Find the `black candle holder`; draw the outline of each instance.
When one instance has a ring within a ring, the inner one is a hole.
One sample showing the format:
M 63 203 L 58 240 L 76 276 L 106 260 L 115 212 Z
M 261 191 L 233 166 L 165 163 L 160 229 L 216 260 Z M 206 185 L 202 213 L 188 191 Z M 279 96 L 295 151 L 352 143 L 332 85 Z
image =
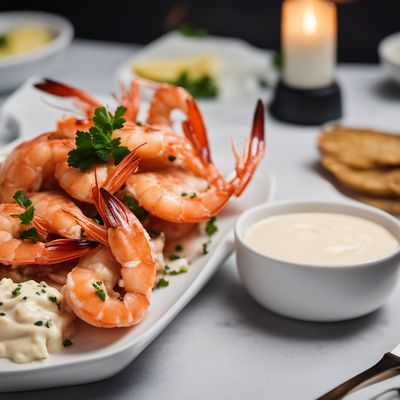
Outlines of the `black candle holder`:
M 277 85 L 272 103 L 270 105 L 270 112 L 277 119 L 282 121 L 300 125 L 319 125 L 342 117 L 342 108 L 341 93 L 339 85 L 335 82 L 328 87 L 317 89 L 299 89 L 293 88 L 280 81 Z

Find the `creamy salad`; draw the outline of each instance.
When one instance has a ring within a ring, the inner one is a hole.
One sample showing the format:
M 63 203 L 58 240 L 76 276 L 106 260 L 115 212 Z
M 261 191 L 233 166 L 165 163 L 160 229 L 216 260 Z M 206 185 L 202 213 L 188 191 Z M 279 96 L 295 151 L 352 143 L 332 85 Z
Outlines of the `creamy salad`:
M 32 280 L 21 283 L 14 283 L 11 279 L 5 278 L 0 281 L 0 357 L 9 359 L 18 363 L 26 363 L 47 358 L 49 354 L 61 352 L 64 347 L 72 344 L 70 339 L 73 327 L 74 315 L 65 309 L 63 302 L 63 295 L 56 289 L 49 286 L 43 282 L 39 283 Z

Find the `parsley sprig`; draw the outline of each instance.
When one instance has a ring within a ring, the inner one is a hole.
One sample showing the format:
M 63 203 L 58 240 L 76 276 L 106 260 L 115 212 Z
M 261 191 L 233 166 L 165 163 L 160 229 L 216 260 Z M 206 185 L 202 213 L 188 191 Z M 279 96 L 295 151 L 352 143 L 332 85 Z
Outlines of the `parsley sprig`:
M 126 111 L 126 107 L 120 106 L 115 110 L 114 116 L 107 108 L 102 106 L 97 108 L 94 113 L 93 121 L 95 125 L 90 128 L 88 132 L 77 130 L 75 140 L 76 148 L 72 150 L 68 153 L 68 165 L 80 169 L 83 173 L 98 163 L 105 163 L 109 161 L 110 157 L 113 157 L 115 165 L 119 164 L 125 156 L 127 156 L 130 152 L 126 146 L 121 146 L 121 138 L 112 138 L 112 134 L 114 130 L 122 128 L 126 120 L 123 117 Z
M 26 210 L 19 214 L 11 214 L 12 217 L 20 219 L 22 225 L 28 225 L 32 223 L 34 216 L 34 212 L 35 210 L 31 200 L 24 195 L 23 191 L 19 190 L 15 192 L 13 197 L 16 202 Z M 36 228 L 32 227 L 32 228 L 25 230 L 20 233 L 21 238 L 30 240 L 35 243 L 37 243 L 39 236 L 38 232 L 37 232 Z

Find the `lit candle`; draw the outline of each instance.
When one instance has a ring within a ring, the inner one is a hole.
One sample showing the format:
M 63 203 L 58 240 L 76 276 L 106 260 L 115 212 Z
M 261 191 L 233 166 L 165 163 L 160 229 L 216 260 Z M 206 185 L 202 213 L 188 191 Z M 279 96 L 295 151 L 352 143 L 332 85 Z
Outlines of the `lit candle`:
M 283 3 L 282 12 L 282 43 L 284 64 L 283 73 L 283 82 L 289 86 L 300 89 L 316 89 L 325 87 L 333 83 L 336 59 L 336 8 L 334 3 L 323 0 L 287 0 Z

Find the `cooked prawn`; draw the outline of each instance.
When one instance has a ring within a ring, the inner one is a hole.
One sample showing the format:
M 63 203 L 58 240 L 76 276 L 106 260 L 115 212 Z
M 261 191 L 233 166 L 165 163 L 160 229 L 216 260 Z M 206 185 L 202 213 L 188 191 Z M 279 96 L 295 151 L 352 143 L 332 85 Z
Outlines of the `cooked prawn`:
M 80 262 L 68 275 L 66 287 L 66 297 L 68 303 L 78 317 L 93 325 L 106 328 L 133 326 L 141 321 L 150 304 L 150 291 L 154 285 L 156 270 L 149 243 L 149 237 L 141 224 L 130 210 L 120 201 L 102 188 L 98 200 L 99 210 L 107 228 L 107 239 L 112 253 L 120 268 L 121 279 L 120 284 L 126 292 L 123 296 L 118 292 L 114 291 L 115 282 L 110 282 L 104 279 L 97 269 Z
M 31 193 L 29 197 L 35 208 L 35 215 L 41 217 L 42 217 L 44 225 L 49 232 L 65 238 L 76 239 L 80 239 L 82 231 L 80 226 L 70 214 L 64 211 L 64 209 L 71 209 L 78 213 L 82 213 L 78 206 L 70 199 L 60 192 L 48 191 L 44 192 Z
M 56 240 L 47 243 L 41 242 L 34 243 L 29 240 L 20 239 L 20 234 L 24 231 L 32 227 L 39 227 L 34 218 L 33 225 L 22 225 L 18 219 L 12 216 L 23 212 L 23 208 L 14 203 L 5 203 L 0 205 L 0 264 L 7 264 L 15 265 L 28 264 L 52 264 L 76 258 L 86 254 L 91 251 L 98 245 L 94 242 L 63 239 Z
M 189 172 L 174 168 L 167 169 L 162 171 L 137 173 L 130 176 L 126 183 L 126 190 L 131 193 L 145 210 L 159 218 L 178 223 L 191 223 L 204 221 L 216 214 L 223 208 L 232 195 L 239 196 L 250 180 L 264 153 L 264 110 L 263 105 L 260 100 L 257 105 L 254 117 L 252 132 L 246 143 L 244 155 L 240 156 L 234 145 L 234 153 L 236 161 L 236 176 L 229 181 L 221 180 L 217 182 L 198 177 Z
M 27 192 L 37 191 L 44 187 L 50 187 L 55 184 L 54 174 L 55 166 L 56 165 L 66 159 L 69 151 L 73 146 L 73 142 L 67 139 L 57 140 L 53 140 L 51 133 L 47 133 L 29 141 L 24 142 L 15 148 L 2 164 L 0 168 L 0 202 L 12 202 L 14 193 L 18 190 L 23 190 Z

